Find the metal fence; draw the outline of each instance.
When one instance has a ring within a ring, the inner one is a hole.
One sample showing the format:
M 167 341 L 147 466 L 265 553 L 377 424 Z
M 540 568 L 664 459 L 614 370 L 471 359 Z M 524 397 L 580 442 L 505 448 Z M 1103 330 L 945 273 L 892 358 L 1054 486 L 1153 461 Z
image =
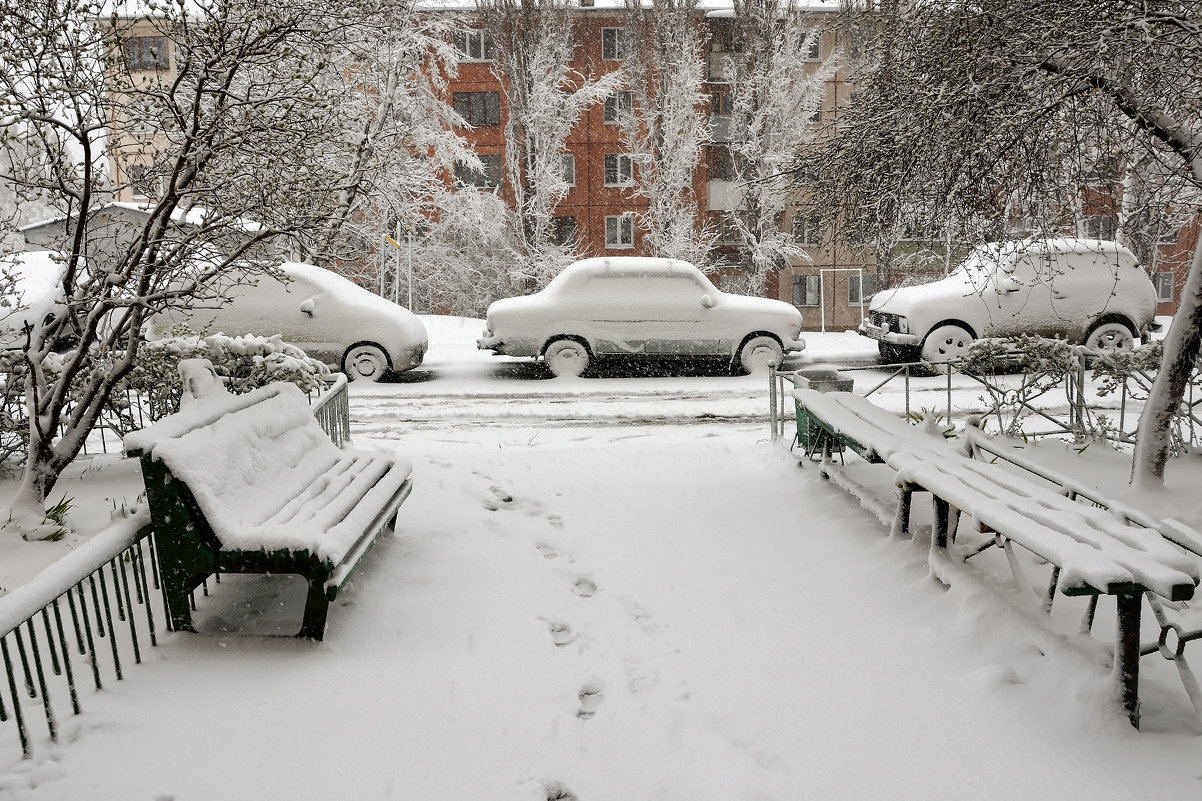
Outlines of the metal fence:
M 0 598 L 0 657 L 7 681 L 0 685 L 0 725 L 0 740 L 9 739 L 28 759 L 42 733 L 30 721 L 42 717 L 49 742 L 59 743 L 64 716 L 82 714 L 82 691 L 100 692 L 108 680 L 123 681 L 128 664 L 142 664 L 147 648 L 159 645 L 159 634 L 170 626 L 159 578 L 156 547 L 147 509 L 137 507 L 24 585 Z M 349 404 L 346 377 L 340 374 L 331 378 L 325 391 L 310 399 L 314 415 L 335 444 L 349 443 Z
M 1093 433 L 1118 442 L 1133 443 L 1143 402 L 1156 376 L 1145 370 L 1128 370 L 1105 355 L 1081 350 L 1071 369 L 1045 373 L 989 373 L 965 369 L 962 363 L 941 364 L 938 373 L 926 362 L 881 366 L 873 365 L 832 368 L 855 379 L 857 393 L 865 397 L 882 396 L 895 389 L 900 401 L 889 403 L 880 397 L 881 404 L 907 417 L 940 415 L 950 423 L 975 415 L 983 418 L 995 432 L 1031 437 L 1067 434 L 1077 438 Z M 1198 390 L 1202 374 L 1195 370 L 1173 424 L 1174 451 L 1179 453 L 1197 447 L 1202 436 L 1202 391 Z M 799 384 L 807 369 L 790 371 L 769 370 L 770 428 L 774 438 L 782 436 L 793 418 L 791 389 Z

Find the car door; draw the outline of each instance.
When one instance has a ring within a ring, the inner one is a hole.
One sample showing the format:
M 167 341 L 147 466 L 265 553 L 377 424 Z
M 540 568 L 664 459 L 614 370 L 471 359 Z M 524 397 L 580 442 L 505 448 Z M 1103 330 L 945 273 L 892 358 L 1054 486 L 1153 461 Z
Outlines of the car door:
M 719 352 L 719 340 L 708 324 L 714 294 L 687 272 L 666 272 L 641 275 L 637 279 L 637 290 L 633 293 L 629 307 L 632 335 L 640 339 L 647 354 L 669 356 L 709 355 Z
M 982 336 L 1010 337 L 1026 334 L 1053 335 L 1058 327 L 1052 307 L 1052 294 L 1057 278 L 1050 259 L 1046 255 L 1029 252 L 1020 252 L 1002 261 L 993 275 L 991 291 L 987 290 L 985 299 L 990 311 L 989 323 Z

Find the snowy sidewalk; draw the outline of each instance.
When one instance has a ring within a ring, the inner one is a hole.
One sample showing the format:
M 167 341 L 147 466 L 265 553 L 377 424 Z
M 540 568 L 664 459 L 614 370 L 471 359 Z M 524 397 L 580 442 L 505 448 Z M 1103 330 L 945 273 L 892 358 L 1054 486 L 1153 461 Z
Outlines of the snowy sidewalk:
M 1098 799 L 1197 793 L 1202 742 L 1190 733 L 1188 702 L 1170 683 L 1147 690 L 1143 733 L 1135 732 L 1106 697 L 1110 684 L 1105 669 L 1049 642 L 988 594 L 944 588 L 928 577 L 921 549 L 886 537 L 882 526 L 850 498 L 765 439 L 762 426 L 694 425 L 689 427 L 533 430 L 477 428 L 399 433 L 395 440 L 355 443 L 394 448 L 413 460 L 418 484 L 402 512 L 400 536 L 382 543 L 332 614 L 325 644 L 228 636 L 172 636 L 133 677 L 90 699 L 86 716 L 66 722 L 79 733 L 31 763 L 9 762 L 0 790 L 13 799 L 433 799 L 628 801 L 636 799 L 1005 799 L 1056 795 Z

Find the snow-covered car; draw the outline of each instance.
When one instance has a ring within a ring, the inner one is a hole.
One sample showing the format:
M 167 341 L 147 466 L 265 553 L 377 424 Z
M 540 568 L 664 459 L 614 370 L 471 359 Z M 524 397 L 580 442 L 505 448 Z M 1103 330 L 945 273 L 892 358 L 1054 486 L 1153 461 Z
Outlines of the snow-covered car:
M 892 362 L 924 360 L 935 363 L 957 360 L 978 337 L 1011 337 L 1025 334 L 1059 338 L 1095 349 L 1131 349 L 1136 337 L 1146 338 L 1148 330 L 1155 330 L 1156 293 L 1151 282 L 1130 250 L 1114 242 L 1088 239 L 1058 238 L 985 244 L 975 248 L 950 275 L 933 283 L 879 291 L 871 299 L 868 319 L 858 329 L 861 335 L 877 340 L 882 360 Z
M 501 355 L 542 358 L 555 376 L 580 375 L 594 359 L 609 357 L 685 358 L 722 357 L 733 367 L 755 372 L 772 361 L 779 365 L 785 353 L 803 349 L 801 312 L 789 304 L 775 300 L 729 294 L 718 290 L 694 264 L 678 260 L 643 257 L 588 258 L 568 266 L 537 294 L 496 300 L 488 309 L 484 334 L 477 342 L 478 347 Z
M 25 344 L 27 326 L 44 319 L 62 307 L 63 297 L 61 282 L 65 264 L 57 253 L 50 251 L 26 251 L 0 257 L 0 349 L 19 349 Z
M 428 346 L 427 332 L 421 321 L 408 310 L 361 287 L 334 272 L 315 265 L 290 262 L 278 266 L 286 282 L 264 274 L 255 283 L 236 285 L 227 291 L 228 300 L 213 308 L 171 309 L 156 315 L 144 331 L 150 340 L 170 335 L 173 327 L 182 324 L 198 332 L 206 330 L 228 334 L 280 335 L 282 339 L 303 349 L 310 356 L 343 371 L 352 380 L 378 381 L 387 371 L 400 372 L 421 365 Z

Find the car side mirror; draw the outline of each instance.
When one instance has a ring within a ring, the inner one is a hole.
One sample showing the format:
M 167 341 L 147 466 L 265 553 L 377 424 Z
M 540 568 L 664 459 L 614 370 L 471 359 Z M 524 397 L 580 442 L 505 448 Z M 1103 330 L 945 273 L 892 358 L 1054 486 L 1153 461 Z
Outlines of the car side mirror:
M 312 298 L 304 300 L 300 306 L 300 311 L 306 315 L 312 317 L 315 310 L 315 305 L 314 300 Z
M 1003 276 L 1005 277 L 1000 277 L 997 283 L 998 289 L 1002 292 L 1009 293 L 1018 292 L 1021 288 L 1021 284 L 1011 276 Z
M 705 308 L 712 308 L 715 306 L 715 302 L 711 295 L 707 294 L 704 294 L 701 299 L 701 305 Z

